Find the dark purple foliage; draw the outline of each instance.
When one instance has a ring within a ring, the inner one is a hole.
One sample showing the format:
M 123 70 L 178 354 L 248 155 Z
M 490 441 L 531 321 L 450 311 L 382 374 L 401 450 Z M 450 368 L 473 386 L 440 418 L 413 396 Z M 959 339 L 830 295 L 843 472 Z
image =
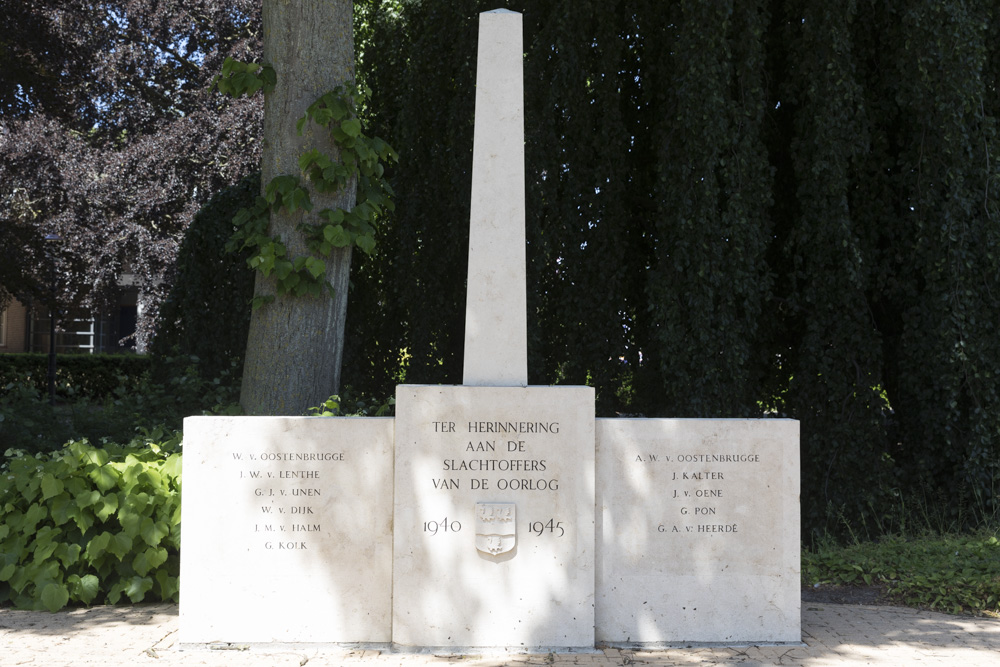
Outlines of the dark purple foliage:
M 216 191 L 259 168 L 261 99 L 232 101 L 208 89 L 226 56 L 252 61 L 260 58 L 260 0 L 0 0 L 0 201 L 0 297 L 46 298 L 55 261 L 62 304 L 96 305 L 114 296 L 123 273 L 134 274 L 146 307 L 138 335 L 148 337 L 158 303 L 166 289 L 180 240 L 195 211 Z M 45 235 L 58 235 L 61 240 L 45 244 Z

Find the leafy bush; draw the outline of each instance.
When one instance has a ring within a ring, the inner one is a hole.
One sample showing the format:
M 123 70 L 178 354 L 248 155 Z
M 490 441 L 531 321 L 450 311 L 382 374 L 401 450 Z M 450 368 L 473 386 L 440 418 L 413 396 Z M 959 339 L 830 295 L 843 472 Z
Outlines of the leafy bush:
M 366 399 L 355 395 L 351 388 L 347 387 L 341 395 L 332 395 L 319 406 L 309 408 L 310 416 L 365 416 L 372 417 L 395 416 L 395 397 L 390 397 L 384 400 Z
M 239 387 L 235 365 L 209 379 L 204 376 L 197 357 L 167 357 L 160 362 L 169 372 L 164 383 L 153 382 L 146 374 L 140 382 L 117 386 L 103 401 L 79 397 L 50 406 L 45 393 L 38 390 L 32 382 L 10 383 L 0 390 L 0 464 L 6 458 L 3 452 L 8 449 L 19 450 L 29 454 L 52 451 L 71 439 L 85 439 L 96 442 L 106 438 L 118 442 L 128 442 L 136 435 L 138 427 L 160 424 L 169 429 L 181 429 L 183 417 L 198 414 L 237 414 Z
M 180 521 L 180 434 L 156 429 L 145 437 L 134 439 L 125 446 L 108 443 L 96 448 L 86 440 L 71 441 L 58 451 L 31 455 L 7 452 L 8 462 L 0 466 L 0 604 L 11 604 L 19 608 L 57 610 L 71 603 L 93 604 L 118 603 L 123 596 L 134 602 L 145 600 L 177 601 L 178 592 Z
M 936 609 L 947 612 L 997 615 L 1000 611 L 1000 542 L 995 534 L 975 536 L 937 536 L 914 539 L 891 537 L 878 542 L 861 543 L 846 547 L 823 545 L 814 552 L 804 551 L 802 555 L 802 581 L 808 585 L 881 585 L 891 595 L 908 605 Z
M 59 354 L 57 360 L 56 393 L 61 398 L 103 400 L 118 392 L 135 390 L 144 382 L 150 367 L 150 358 L 142 356 L 119 354 Z M 7 393 L 12 385 L 31 386 L 44 395 L 48 391 L 48 355 L 40 353 L 0 354 L 0 395 Z

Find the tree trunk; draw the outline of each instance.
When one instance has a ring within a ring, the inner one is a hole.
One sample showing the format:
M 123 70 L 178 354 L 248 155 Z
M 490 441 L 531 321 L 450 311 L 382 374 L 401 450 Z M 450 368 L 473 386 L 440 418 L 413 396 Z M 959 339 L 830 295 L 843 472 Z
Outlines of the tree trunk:
M 275 300 L 256 309 L 251 317 L 240 402 L 247 415 L 303 415 L 309 407 L 318 405 L 339 390 L 351 249 L 338 249 L 326 260 L 327 278 L 335 288 L 335 296 L 307 297 L 276 294 L 274 278 L 256 277 L 255 296 L 275 295 Z M 303 153 L 315 147 L 337 159 L 338 154 L 326 130 L 309 123 L 299 137 L 294 126 L 310 104 L 345 80 L 354 78 L 352 3 L 347 0 L 265 0 L 263 7 L 263 62 L 273 66 L 278 80 L 273 91 L 265 96 L 264 137 L 262 160 L 262 187 L 281 174 L 299 175 L 298 158 Z M 296 228 L 303 219 L 301 212 L 271 211 L 270 234 L 282 237 L 290 259 L 308 253 L 303 237 Z M 353 208 L 357 188 L 353 182 L 339 195 L 320 195 L 307 186 L 313 205 L 312 215 L 326 208 Z

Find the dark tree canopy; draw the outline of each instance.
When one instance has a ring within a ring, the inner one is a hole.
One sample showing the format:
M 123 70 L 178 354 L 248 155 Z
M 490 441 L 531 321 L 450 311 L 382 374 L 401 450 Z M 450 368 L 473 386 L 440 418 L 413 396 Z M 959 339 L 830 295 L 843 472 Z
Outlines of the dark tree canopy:
M 250 60 L 259 55 L 259 3 L 252 0 L 42 0 L 35 2 L 0 0 L 0 203 L 0 288 L 23 298 L 40 297 L 39 284 L 47 284 L 50 268 L 46 253 L 56 254 L 64 302 L 96 303 L 114 291 L 123 272 L 134 273 L 143 293 L 146 317 L 140 324 L 140 335 L 148 334 L 182 235 L 194 212 L 215 191 L 258 169 L 260 100 L 228 101 L 209 90 L 209 83 L 227 55 Z M 45 248 L 44 235 L 58 235 L 60 240 Z

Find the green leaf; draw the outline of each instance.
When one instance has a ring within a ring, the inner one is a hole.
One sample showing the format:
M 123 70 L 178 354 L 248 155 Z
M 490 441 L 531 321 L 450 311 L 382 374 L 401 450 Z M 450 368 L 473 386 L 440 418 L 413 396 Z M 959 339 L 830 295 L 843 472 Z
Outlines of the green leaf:
M 165 601 L 177 601 L 179 590 L 179 577 L 169 575 L 164 568 L 156 571 L 155 577 L 158 584 L 161 598 Z
M 53 521 L 59 527 L 80 514 L 81 510 L 68 493 L 62 493 L 57 497 L 53 498 L 50 503 L 50 509 Z M 3 528 L 0 528 L 1 533 Z
M 42 499 L 47 500 L 63 492 L 64 486 L 62 482 L 54 477 L 51 473 L 45 473 L 42 477 L 41 483 L 42 493 Z
M 351 244 L 351 238 L 349 233 L 344 229 L 342 225 L 329 225 L 324 228 L 324 238 L 332 245 L 336 247 L 345 247 Z
M 326 268 L 325 263 L 321 260 L 311 256 L 306 259 L 305 266 L 306 270 L 311 274 L 313 278 L 317 278 L 325 273 Z
M 300 209 L 309 212 L 312 208 L 312 203 L 306 190 L 298 186 L 292 191 L 289 199 L 285 203 L 285 207 L 290 213 Z
M 96 575 L 88 574 L 81 577 L 75 574 L 67 578 L 67 583 L 71 593 L 77 599 L 85 604 L 90 604 L 97 597 L 100 587 L 100 581 Z
M 44 607 L 51 612 L 55 612 L 63 608 L 67 603 L 69 599 L 69 593 L 65 585 L 54 583 L 46 584 L 42 590 L 41 599 Z
M 153 585 L 152 578 L 144 576 L 133 576 L 124 589 L 125 593 L 134 604 L 143 600 L 145 593 L 152 589 Z
M 118 513 L 118 520 L 122 527 L 124 533 L 133 539 L 139 537 L 144 516 L 131 506 L 121 507 L 121 509 Z
M 359 235 L 356 240 L 357 246 L 363 250 L 367 254 L 371 255 L 377 245 L 373 237 L 365 235 Z
M 337 209 L 325 209 L 318 214 L 334 225 L 343 223 L 345 211 L 339 208 Z M 325 228 L 323 233 L 326 233 Z
M 118 476 L 116 471 L 109 466 L 104 465 L 94 467 L 88 475 L 100 491 L 105 492 L 114 487 L 118 481 Z
M 176 480 L 180 478 L 182 465 L 182 454 L 175 453 L 168 456 L 161 469 L 161 472 L 167 477 L 172 480 Z
M 60 543 L 52 555 L 61 562 L 64 568 L 69 568 L 78 562 L 82 549 L 79 544 L 74 544 Z
M 108 552 L 113 554 L 117 557 L 119 561 L 123 560 L 131 549 L 133 544 L 132 538 L 123 532 L 112 536 L 108 543 Z
M 271 180 L 265 188 L 265 197 L 269 203 L 275 203 L 277 196 L 285 196 L 298 186 L 298 178 L 288 175 L 280 175 Z
M 359 119 L 355 118 L 350 118 L 341 122 L 340 127 L 348 137 L 357 137 L 361 131 L 361 123 Z
M 96 490 L 89 490 L 81 493 L 77 494 L 75 498 L 78 507 L 85 508 L 95 504 L 101 499 L 101 493 Z
M 133 561 L 133 568 L 139 575 L 144 576 L 157 568 L 167 560 L 168 556 L 167 550 L 163 548 L 156 548 L 150 547 L 139 553 Z
M 86 549 L 85 554 L 92 563 L 99 559 L 103 554 L 107 552 L 112 536 L 109 532 L 105 531 L 90 540 Z
M 270 64 L 263 65 L 259 74 L 262 82 L 262 86 L 265 93 L 269 93 L 272 92 L 276 84 L 277 79 L 275 70 Z
M 118 509 L 119 503 L 118 496 L 114 493 L 110 493 L 102 496 L 100 502 L 95 505 L 94 510 L 94 514 L 102 523 Z
M 124 483 L 126 491 L 130 490 L 136 483 L 139 475 L 143 470 L 143 466 L 142 463 L 137 462 L 131 465 L 127 465 L 122 473 L 122 480 Z
M 25 514 L 24 522 L 21 527 L 22 532 L 28 533 L 33 532 L 35 527 L 39 521 L 41 521 L 47 517 L 48 513 L 47 509 L 43 506 L 37 503 L 33 503 Z
M 143 540 L 150 546 L 154 547 L 159 545 L 162 539 L 169 534 L 169 528 L 164 522 L 160 521 L 154 522 L 151 518 L 147 517 L 142 520 L 140 533 Z
M 315 162 L 318 162 L 320 158 L 324 157 L 322 153 L 317 149 L 313 149 L 301 155 L 298 162 L 300 170 L 305 171 Z

